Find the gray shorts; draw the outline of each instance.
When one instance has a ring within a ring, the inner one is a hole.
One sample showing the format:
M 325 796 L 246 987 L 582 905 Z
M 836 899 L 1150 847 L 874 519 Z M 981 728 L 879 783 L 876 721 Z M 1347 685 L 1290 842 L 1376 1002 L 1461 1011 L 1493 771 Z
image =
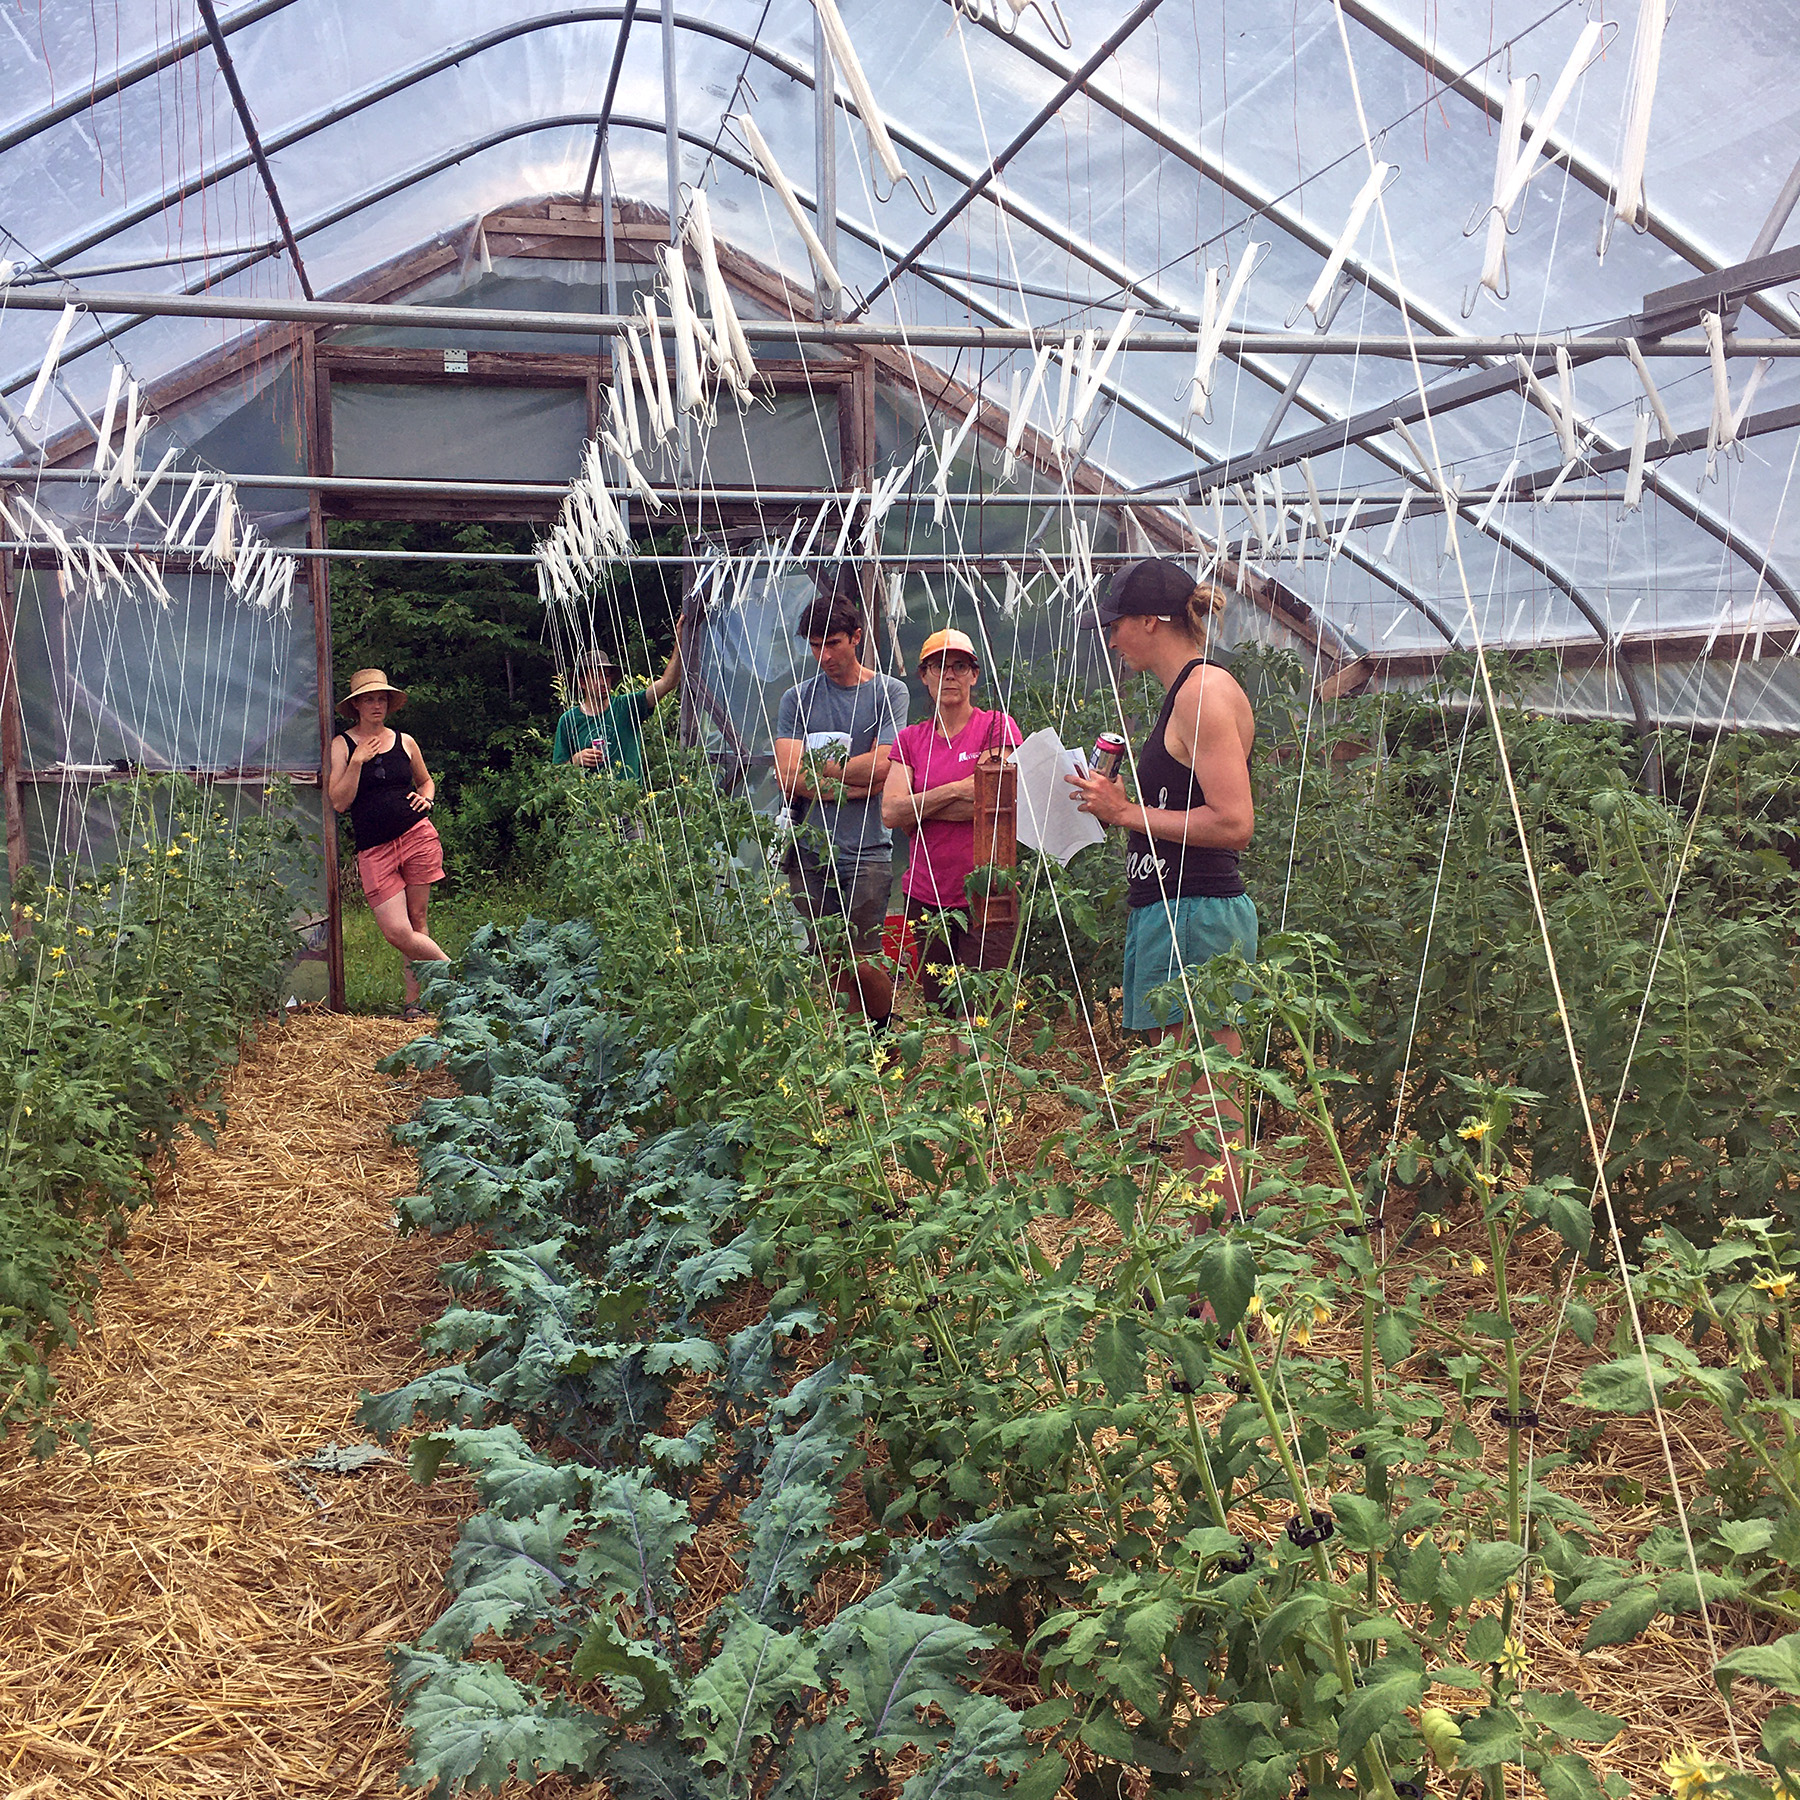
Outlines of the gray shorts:
M 869 956 L 879 951 L 893 885 L 892 857 L 884 857 L 846 866 L 841 872 L 835 865 L 821 865 L 793 854 L 787 861 L 787 872 L 796 905 L 810 926 L 821 918 L 841 916 L 848 921 L 850 946 L 856 956 Z

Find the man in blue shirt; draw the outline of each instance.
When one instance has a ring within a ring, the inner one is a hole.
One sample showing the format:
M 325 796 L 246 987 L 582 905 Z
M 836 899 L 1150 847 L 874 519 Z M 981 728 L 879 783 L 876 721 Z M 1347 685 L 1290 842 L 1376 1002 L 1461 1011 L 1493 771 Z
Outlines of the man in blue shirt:
M 885 783 L 889 749 L 906 719 L 908 696 L 905 684 L 861 663 L 863 627 L 859 607 L 841 591 L 813 601 L 797 624 L 821 671 L 784 694 L 779 704 L 773 748 L 777 780 L 800 828 L 785 866 L 795 900 L 810 925 L 829 915 L 845 918 L 854 966 L 834 973 L 832 986 L 839 994 L 855 998 L 864 1016 L 877 1026 L 885 1024 L 892 1008 L 893 978 L 878 959 L 893 882 L 891 835 L 881 820 L 880 798 Z

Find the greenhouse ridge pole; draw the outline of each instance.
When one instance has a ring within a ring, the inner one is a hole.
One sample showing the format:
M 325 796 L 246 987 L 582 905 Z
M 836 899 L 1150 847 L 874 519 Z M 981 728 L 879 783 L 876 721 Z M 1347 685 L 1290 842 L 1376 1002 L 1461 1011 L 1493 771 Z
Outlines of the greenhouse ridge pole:
M 280 229 L 281 234 L 301 287 L 309 301 L 315 296 L 256 126 L 211 0 L 196 0 L 217 60 Z
M 1038 132 L 1159 6 L 1162 0 L 1142 0 L 1077 71 L 1068 77 L 1059 89 L 979 175 L 970 182 L 956 200 L 942 212 L 922 237 L 885 274 L 847 316 L 851 321 L 866 314 L 872 303 L 915 263 L 921 254 L 985 191 L 1018 152 L 1022 150 Z

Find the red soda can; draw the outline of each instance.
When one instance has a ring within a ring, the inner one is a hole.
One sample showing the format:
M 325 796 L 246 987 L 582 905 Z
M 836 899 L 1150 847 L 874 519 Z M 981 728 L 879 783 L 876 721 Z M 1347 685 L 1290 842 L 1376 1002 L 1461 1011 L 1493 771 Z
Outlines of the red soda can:
M 1117 777 L 1128 747 L 1125 739 L 1119 735 L 1103 732 L 1096 737 L 1090 764 L 1091 771 L 1107 778 Z

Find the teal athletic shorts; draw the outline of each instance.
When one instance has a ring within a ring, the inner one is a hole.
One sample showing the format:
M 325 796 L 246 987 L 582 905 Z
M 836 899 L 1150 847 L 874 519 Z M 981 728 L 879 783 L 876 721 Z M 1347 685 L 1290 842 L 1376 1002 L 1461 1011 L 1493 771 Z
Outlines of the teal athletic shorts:
M 1183 999 L 1178 995 L 1161 1008 L 1151 1005 L 1149 994 L 1178 980 L 1182 970 L 1234 951 L 1253 961 L 1258 949 L 1258 922 L 1254 903 L 1247 894 L 1228 898 L 1195 896 L 1130 909 L 1124 954 L 1123 1023 L 1126 1030 L 1149 1031 L 1180 1023 L 1184 1015 Z M 1229 1028 L 1232 1020 L 1199 1021 L 1208 1031 Z

